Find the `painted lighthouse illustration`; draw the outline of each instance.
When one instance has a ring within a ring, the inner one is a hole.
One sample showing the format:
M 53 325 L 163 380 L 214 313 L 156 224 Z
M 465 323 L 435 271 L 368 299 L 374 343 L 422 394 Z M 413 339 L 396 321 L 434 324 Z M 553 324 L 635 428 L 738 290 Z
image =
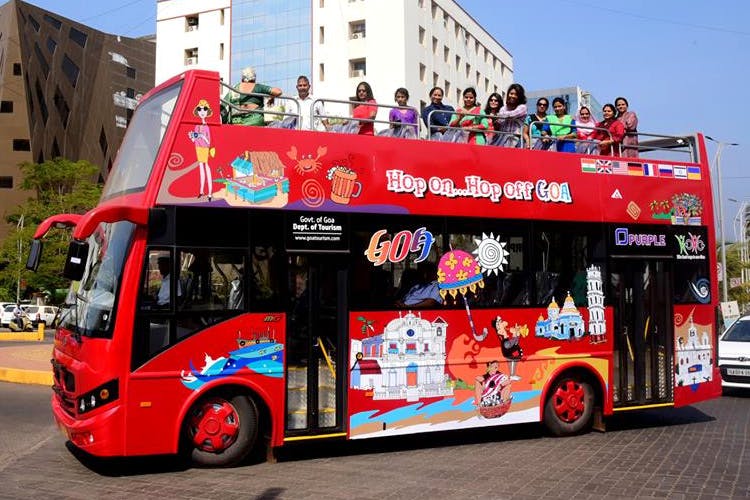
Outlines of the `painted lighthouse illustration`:
M 587 269 L 587 297 L 589 316 L 588 332 L 590 337 L 590 342 L 594 344 L 605 342 L 606 334 L 606 324 L 604 314 L 604 295 L 602 287 L 601 269 L 597 266 L 593 265 Z

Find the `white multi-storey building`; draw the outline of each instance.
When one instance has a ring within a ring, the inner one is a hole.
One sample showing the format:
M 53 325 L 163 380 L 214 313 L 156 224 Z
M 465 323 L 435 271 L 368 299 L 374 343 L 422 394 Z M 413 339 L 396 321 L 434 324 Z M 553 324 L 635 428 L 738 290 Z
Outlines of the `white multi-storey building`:
M 411 95 L 409 104 L 418 108 L 429 103 L 428 91 L 435 85 L 445 89 L 445 102 L 454 106 L 462 103 L 461 92 L 468 86 L 476 88 L 482 106 L 491 92 L 504 93 L 513 79 L 512 56 L 454 0 L 219 0 L 208 2 L 197 0 L 157 0 L 157 83 L 187 68 L 213 69 L 220 72 L 225 81 L 237 82 L 244 66 L 255 66 L 259 82 L 283 88 L 286 95 L 294 95 L 297 76 L 303 74 L 309 76 L 315 97 L 346 100 L 354 96 L 357 83 L 367 80 L 380 104 L 393 104 L 395 88 L 406 87 Z M 387 110 L 381 110 L 379 118 L 387 118 Z
M 157 38 L 155 83 L 159 84 L 177 74 L 188 69 L 204 69 L 218 71 L 225 82 L 229 80 L 229 68 L 230 29 L 231 21 L 230 12 L 231 0 L 213 0 L 209 2 L 202 0 L 157 0 Z

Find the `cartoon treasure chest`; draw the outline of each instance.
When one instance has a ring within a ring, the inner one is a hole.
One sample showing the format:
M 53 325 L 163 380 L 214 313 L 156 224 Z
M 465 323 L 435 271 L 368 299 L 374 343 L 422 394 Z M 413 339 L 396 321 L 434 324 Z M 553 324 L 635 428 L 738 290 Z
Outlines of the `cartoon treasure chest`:
M 237 157 L 231 164 L 233 171 L 233 179 L 225 181 L 228 191 L 244 201 L 252 203 L 260 203 L 271 199 L 280 194 L 289 192 L 289 180 L 284 174 L 285 167 L 275 152 L 246 152 L 242 155 Z

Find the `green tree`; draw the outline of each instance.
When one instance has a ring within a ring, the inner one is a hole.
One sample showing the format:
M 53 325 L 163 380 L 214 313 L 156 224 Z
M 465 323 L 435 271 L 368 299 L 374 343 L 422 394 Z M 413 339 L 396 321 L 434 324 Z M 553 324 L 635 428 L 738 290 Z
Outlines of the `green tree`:
M 726 248 L 727 252 L 726 257 L 727 270 L 726 275 L 730 278 L 742 276 L 742 269 L 749 267 L 742 263 L 740 253 L 741 247 L 741 243 L 728 244 Z M 730 301 L 736 300 L 740 306 L 741 312 L 750 302 L 750 294 L 748 291 L 750 287 L 750 283 L 744 283 L 740 286 L 728 288 L 728 297 Z M 723 284 L 720 284 L 720 291 Z
M 36 273 L 24 269 L 30 243 L 38 225 L 49 216 L 64 213 L 84 213 L 97 205 L 103 187 L 92 180 L 98 178 L 99 168 L 85 160 L 73 161 L 60 157 L 40 163 L 24 163 L 19 166 L 24 177 L 20 187 L 33 195 L 27 201 L 6 215 L 6 220 L 11 226 L 9 233 L 0 247 L 0 265 L 5 266 L 0 275 L 0 297 L 4 300 L 15 300 L 17 286 L 21 282 L 21 295 L 28 288 L 52 293 L 55 289 L 66 288 L 70 282 L 62 274 L 70 236 L 69 230 L 52 229 L 45 237 L 42 261 Z

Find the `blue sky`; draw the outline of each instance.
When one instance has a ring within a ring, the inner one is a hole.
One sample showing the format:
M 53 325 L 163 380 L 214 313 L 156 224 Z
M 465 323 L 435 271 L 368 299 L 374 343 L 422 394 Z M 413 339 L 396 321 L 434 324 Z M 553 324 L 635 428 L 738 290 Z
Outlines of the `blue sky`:
M 745 0 L 631 0 L 627 2 L 596 0 L 537 0 L 530 2 L 499 0 L 457 0 L 460 4 L 512 54 L 514 59 L 514 80 L 531 90 L 579 85 L 592 93 L 602 104 L 622 95 L 629 100 L 631 109 L 639 115 L 639 131 L 678 135 L 699 131 L 722 141 L 741 143 L 735 147 L 725 147 L 721 161 L 726 237 L 733 240 L 732 223 L 740 204 L 728 200 L 750 201 L 750 165 L 742 158 L 750 152 L 750 138 L 740 131 L 750 127 L 750 113 L 748 109 L 750 58 L 750 3 Z M 30 0 L 31 3 L 106 32 L 130 36 L 155 33 L 156 0 Z M 714 159 L 715 145 L 709 143 L 710 160 Z

